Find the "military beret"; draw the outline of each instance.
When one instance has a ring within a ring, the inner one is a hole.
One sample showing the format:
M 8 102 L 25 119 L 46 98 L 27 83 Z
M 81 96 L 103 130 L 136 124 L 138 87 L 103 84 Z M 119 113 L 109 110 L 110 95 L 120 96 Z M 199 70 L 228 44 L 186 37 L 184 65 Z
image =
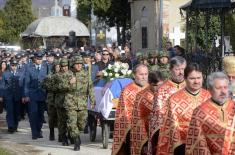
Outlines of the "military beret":
M 60 66 L 64 67 L 62 66 L 68 66 L 69 64 L 69 63 L 68 59 L 61 59 L 60 64 Z

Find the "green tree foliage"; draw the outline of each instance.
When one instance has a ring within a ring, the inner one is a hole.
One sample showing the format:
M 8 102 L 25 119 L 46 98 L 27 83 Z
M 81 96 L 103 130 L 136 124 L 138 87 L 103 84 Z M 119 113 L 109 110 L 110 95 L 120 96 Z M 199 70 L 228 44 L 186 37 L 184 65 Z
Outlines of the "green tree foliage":
M 94 12 L 94 13 L 98 18 L 100 22 L 105 22 L 108 28 L 109 27 L 116 26 L 118 30 L 118 35 L 119 41 L 120 42 L 124 43 L 126 39 L 126 32 L 130 27 L 130 16 L 131 18 L 130 11 L 130 3 L 126 0 L 77 0 L 78 7 L 77 8 L 77 15 L 78 19 L 85 23 L 88 27 L 90 20 L 91 8 L 93 8 Z
M 220 19 L 219 15 L 211 13 L 206 12 L 208 13 L 197 11 L 189 11 L 189 16 L 188 14 L 189 19 L 188 28 L 188 42 L 190 47 L 195 47 L 196 45 L 196 44 L 202 48 L 203 49 L 207 50 L 212 48 L 215 36 L 220 35 Z
M 235 26 L 235 14 L 231 12 L 229 13 L 228 13 L 225 19 L 225 34 L 226 36 L 230 36 L 230 44 L 232 45 L 233 49 L 234 52 L 235 50 L 235 30 L 234 32 Z
M 92 5 L 91 0 L 77 0 L 77 18 L 81 21 L 87 26 L 91 25 L 90 24 L 91 8 Z
M 19 41 L 20 35 L 35 18 L 33 16 L 31 7 L 32 3 L 31 0 L 8 0 L 4 8 L 3 12 L 1 16 L 3 23 L 2 27 L 4 31 L 3 34 L 0 30 L 0 37 L 1 41 L 6 42 L 15 43 Z M 1 25 L 1 18 L 0 20 L 0 27 Z

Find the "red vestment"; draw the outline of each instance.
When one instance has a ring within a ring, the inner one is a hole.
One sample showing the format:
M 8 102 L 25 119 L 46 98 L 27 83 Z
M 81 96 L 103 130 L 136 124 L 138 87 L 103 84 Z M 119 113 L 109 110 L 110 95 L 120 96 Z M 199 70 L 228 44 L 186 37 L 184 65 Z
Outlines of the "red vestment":
M 209 98 L 210 98 L 210 94 L 207 90 L 203 89 L 202 88 L 198 94 L 192 94 L 185 89 L 179 91 L 171 96 L 168 102 L 168 106 L 166 114 L 162 125 L 160 129 L 158 142 L 157 149 L 157 154 L 160 155 L 169 155 L 174 154 L 175 149 L 181 145 L 186 143 L 186 138 L 188 129 L 192 114 L 194 109 Z M 180 149 L 183 150 L 184 153 L 184 147 Z
M 162 124 L 164 116 L 165 116 L 167 107 L 167 102 L 170 96 L 185 87 L 185 82 L 180 83 L 178 84 L 172 81 L 172 80 L 169 80 L 165 81 L 161 87 L 160 87 L 155 95 L 153 107 L 150 109 L 153 109 L 150 114 L 151 120 L 150 118 L 149 127 L 149 145 L 148 143 L 149 149 L 149 154 L 153 154 L 156 150 L 154 149 L 156 149 L 154 145 L 156 144 L 158 140 L 155 137 Z M 152 148 L 153 147 L 155 148 Z
M 141 91 L 145 87 L 141 87 L 137 85 L 133 82 L 125 87 L 123 90 L 119 99 L 119 103 L 117 109 L 116 108 L 115 119 L 114 127 L 113 140 L 112 151 L 112 155 L 114 155 L 118 154 L 122 146 L 126 140 L 126 137 L 131 128 L 131 120 L 133 107 L 136 96 L 137 93 Z
M 145 114 L 152 110 L 147 108 L 150 107 L 152 107 L 153 103 L 154 94 L 150 88 L 150 86 L 141 91 L 136 95 L 136 98 L 135 103 L 133 108 L 131 126 L 131 154 L 134 155 L 147 154 L 147 145 L 143 150 L 144 145 L 147 143 L 148 139 L 148 127 L 149 119 L 148 115 Z
M 228 100 L 224 105 L 220 106 L 218 105 L 210 99 L 209 99 L 194 110 L 188 131 L 186 145 L 186 155 L 235 155 L 235 106 L 234 101 Z

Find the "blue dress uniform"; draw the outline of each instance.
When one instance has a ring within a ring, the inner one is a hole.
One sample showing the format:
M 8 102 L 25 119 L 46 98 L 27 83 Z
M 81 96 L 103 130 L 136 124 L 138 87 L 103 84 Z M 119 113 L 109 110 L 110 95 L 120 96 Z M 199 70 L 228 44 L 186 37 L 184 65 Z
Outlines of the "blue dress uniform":
M 45 78 L 47 75 L 47 66 L 46 66 L 42 64 L 38 65 L 34 64 L 30 66 L 29 66 L 26 73 L 25 84 L 25 97 L 29 97 L 28 110 L 29 119 L 32 135 L 32 139 L 43 138 L 41 130 L 43 123 L 44 106 L 46 98 L 46 94 L 45 90 L 42 89 L 42 82 Z M 41 59 L 43 55 L 40 53 L 36 53 L 35 57 L 37 58 L 35 59 Z
M 3 73 L 2 81 L 4 92 L 5 93 L 1 94 L 5 103 L 7 115 L 6 114 L 6 118 L 8 126 L 8 130 L 11 134 L 12 133 L 15 131 L 17 131 L 18 125 L 18 123 L 20 119 L 20 108 L 21 100 L 23 96 L 24 88 L 24 74 L 23 74 L 16 69 L 16 71 L 14 71 L 11 69 L 10 69 Z M 12 60 L 14 61 L 11 61 L 11 65 L 17 65 L 17 61 L 16 60 Z

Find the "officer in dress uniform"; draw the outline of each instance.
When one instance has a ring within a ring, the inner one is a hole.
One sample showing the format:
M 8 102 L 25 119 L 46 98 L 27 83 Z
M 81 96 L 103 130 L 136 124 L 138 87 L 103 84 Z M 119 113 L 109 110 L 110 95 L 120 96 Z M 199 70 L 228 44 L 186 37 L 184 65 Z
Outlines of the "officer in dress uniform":
M 24 96 L 25 94 L 24 102 L 28 102 L 28 111 L 29 119 L 32 135 L 32 139 L 43 138 L 41 128 L 42 128 L 44 116 L 43 117 L 44 111 L 44 106 L 46 98 L 46 94 L 45 90 L 42 89 L 42 82 L 45 78 L 47 75 L 47 66 L 42 64 L 43 53 L 39 51 L 35 53 L 35 55 L 34 64 L 29 66 L 26 74 L 25 83 L 25 87 Z
M 12 59 L 10 62 L 10 69 L 3 73 L 3 86 L 4 92 L 2 96 L 1 97 L 4 101 L 6 105 L 6 109 L 7 113 L 6 118 L 8 126 L 8 132 L 11 133 L 17 131 L 18 125 L 18 123 L 20 119 L 20 106 L 23 95 L 24 85 L 24 75 L 22 72 L 18 71 L 17 66 L 18 63 L 16 59 Z

